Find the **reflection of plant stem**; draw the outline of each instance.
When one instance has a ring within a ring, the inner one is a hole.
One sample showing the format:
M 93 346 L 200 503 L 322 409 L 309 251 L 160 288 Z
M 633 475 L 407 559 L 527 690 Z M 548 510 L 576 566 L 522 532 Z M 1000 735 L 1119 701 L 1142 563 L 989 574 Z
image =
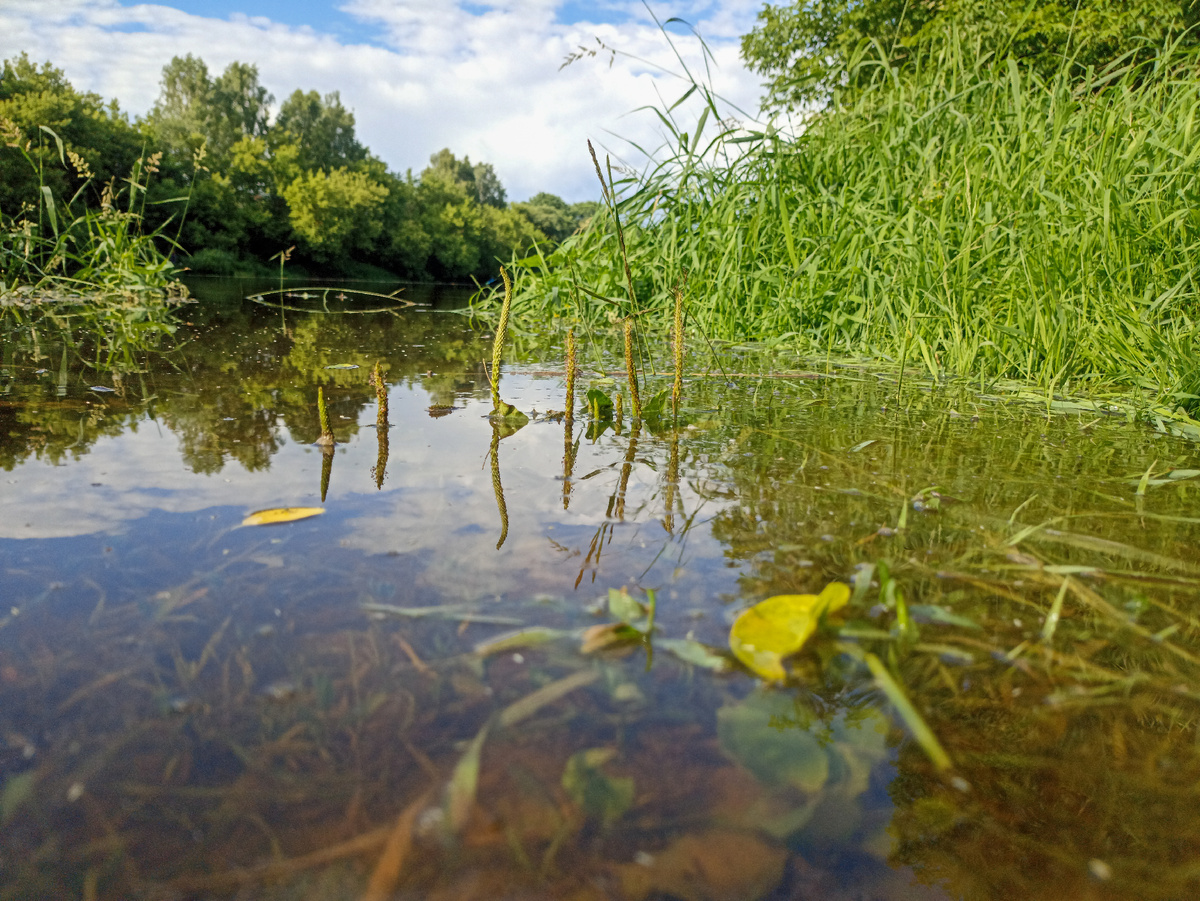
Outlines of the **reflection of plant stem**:
M 629 444 L 622 468 L 616 496 L 616 518 L 624 521 L 625 497 L 629 479 L 636 454 L 640 428 L 639 422 L 635 421 L 631 428 Z
M 674 528 L 674 510 L 678 488 L 679 470 L 679 443 L 678 434 L 672 431 L 670 442 L 670 453 L 666 477 L 665 508 L 665 514 L 662 525 L 668 533 L 673 534 Z
M 387 427 L 382 427 L 377 430 L 378 451 L 376 463 L 371 472 L 377 486 L 377 490 L 381 490 L 385 476 L 389 453 L 389 439 Z
M 505 542 L 508 532 L 509 525 L 508 516 L 501 480 L 499 458 L 500 429 L 493 424 L 493 435 L 490 450 L 492 483 L 501 520 L 502 528 L 501 534 L 496 546 L 498 550 Z
M 631 415 L 635 422 L 641 419 L 641 407 L 636 368 L 634 360 L 633 346 L 634 323 L 632 318 L 626 318 L 624 326 L 624 348 L 627 374 L 631 397 Z
M 329 484 L 331 473 L 334 454 L 334 450 L 332 446 L 324 446 L 321 448 L 322 456 L 322 466 L 320 492 L 322 502 L 325 501 Z
M 611 535 L 609 531 L 610 523 L 604 522 L 594 535 L 584 562 L 573 586 L 577 589 L 582 580 L 584 574 L 590 565 L 592 569 L 592 581 L 594 582 L 604 544 L 604 537 L 607 533 L 611 542 Z
M 564 446 L 563 469 L 563 510 L 569 509 L 570 497 L 572 487 L 571 482 L 577 449 L 573 439 L 573 421 L 569 414 L 564 421 Z
M 500 409 L 499 385 L 502 353 L 510 312 L 513 292 L 510 278 L 505 268 L 501 266 L 500 272 L 505 288 L 505 294 L 500 316 L 495 333 L 493 347 L 490 382 L 491 381 L 493 407 L 496 412 Z
M 381 490 L 385 475 L 389 452 L 388 396 L 386 383 L 382 373 L 380 363 L 377 361 L 369 379 L 376 389 L 377 403 L 377 420 L 376 427 L 378 448 L 376 465 L 372 468 L 371 473 L 375 480 L 377 490 Z
M 682 393 L 682 383 L 685 351 L 683 327 L 683 292 L 678 283 L 674 289 L 675 300 L 673 325 L 674 329 L 673 355 L 674 359 L 674 380 L 672 392 L 673 415 L 677 416 Z

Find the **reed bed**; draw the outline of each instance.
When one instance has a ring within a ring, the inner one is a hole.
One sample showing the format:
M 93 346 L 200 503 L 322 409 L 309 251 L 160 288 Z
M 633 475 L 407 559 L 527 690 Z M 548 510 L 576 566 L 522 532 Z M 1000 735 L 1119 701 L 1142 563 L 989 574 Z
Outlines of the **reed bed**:
M 697 298 L 688 314 L 707 334 L 728 339 L 786 338 L 803 352 L 911 360 L 932 373 L 1025 380 L 1051 393 L 1102 389 L 1148 390 L 1197 410 L 1200 376 L 1193 334 L 1198 300 L 1196 260 L 1200 255 L 1200 143 L 1195 138 L 1200 92 L 1197 54 L 1169 46 L 1151 62 L 1121 61 L 1080 81 L 1042 78 L 1011 61 L 995 62 L 959 44 L 921 54 L 903 76 L 866 53 L 855 65 L 874 77 L 868 90 L 836 100 L 793 141 L 774 130 L 727 129 L 708 145 L 680 131 L 675 152 L 640 176 L 617 178 L 613 206 L 603 206 L 589 227 L 553 251 L 516 261 L 515 315 L 603 322 L 627 297 L 669 322 L 675 281 L 686 270 Z

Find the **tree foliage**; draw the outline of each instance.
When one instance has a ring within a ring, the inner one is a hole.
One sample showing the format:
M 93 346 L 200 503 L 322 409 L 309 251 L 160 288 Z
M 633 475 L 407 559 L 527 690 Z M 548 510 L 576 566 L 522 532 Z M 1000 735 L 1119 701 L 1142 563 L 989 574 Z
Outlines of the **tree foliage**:
M 751 69 L 766 78 L 764 108 L 779 110 L 825 103 L 835 87 L 854 84 L 856 75 L 849 63 L 863 42 L 875 42 L 896 65 L 905 63 L 918 43 L 952 40 L 978 48 L 978 52 L 1015 57 L 1048 78 L 1065 66 L 1072 75 L 1080 75 L 1089 67 L 1100 68 L 1127 52 L 1151 48 L 1181 34 L 1200 17 L 1199 0 L 991 0 L 985 4 L 975 0 L 795 0 L 791 3 L 765 6 L 759 13 L 757 26 L 742 41 L 742 53 Z
M 175 56 L 163 69 L 158 98 L 146 118 L 132 123 L 115 104 L 74 90 L 63 71 L 47 63 L 39 68 L 24 55 L 3 63 L 0 82 L 0 216 L 12 219 L 31 209 L 36 216 L 47 190 L 56 198 L 70 199 L 83 185 L 96 184 L 95 196 L 82 201 L 98 207 L 103 186 L 112 180 L 118 189 L 137 161 L 154 159 L 154 179 L 144 188 L 146 226 L 175 240 L 168 249 L 191 270 L 220 274 L 262 271 L 268 258 L 295 244 L 292 264 L 333 274 L 381 269 L 411 279 L 485 280 L 495 275 L 500 262 L 539 243 L 565 238 L 589 214 L 544 193 L 529 204 L 509 205 L 502 182 L 491 164 L 458 157 L 447 148 L 435 153 L 420 175 L 392 172 L 357 139 L 354 114 L 336 93 L 294 90 L 271 116 L 275 97 L 261 84 L 256 66 L 234 61 L 215 77 L 200 57 Z

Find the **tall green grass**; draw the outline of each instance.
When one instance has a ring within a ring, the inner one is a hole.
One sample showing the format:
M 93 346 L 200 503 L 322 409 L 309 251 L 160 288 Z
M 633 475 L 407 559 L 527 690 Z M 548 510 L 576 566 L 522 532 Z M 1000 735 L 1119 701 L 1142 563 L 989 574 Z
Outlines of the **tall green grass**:
M 1150 389 L 1194 404 L 1200 389 L 1200 351 L 1193 333 L 1200 308 L 1200 56 L 1168 46 L 1149 63 L 1121 61 L 1080 81 L 1043 80 L 1012 61 L 997 62 L 954 44 L 920 55 L 902 76 L 869 47 L 855 65 L 872 76 L 869 89 L 838 99 L 793 140 L 769 129 L 728 129 L 702 146 L 699 125 L 690 137 L 663 115 L 677 149 L 643 174 L 618 183 L 620 216 L 639 305 L 670 318 L 673 285 L 688 272 L 690 316 L 711 335 L 731 339 L 792 337 L 803 351 L 874 356 L 923 364 L 930 372 L 1026 380 L 1050 391 L 1105 387 Z M 602 209 L 589 228 L 551 252 L 519 260 L 514 314 L 602 321 L 627 294 L 610 212 Z
M 10 147 L 16 148 L 39 175 L 39 190 L 18 215 L 10 219 L 0 216 L 0 299 L 19 300 L 145 300 L 148 295 L 178 294 L 177 269 L 166 254 L 175 243 L 159 229 L 149 233 L 143 229 L 148 178 L 157 170 L 158 155 L 140 158 L 121 187 L 112 182 L 96 186 L 86 162 L 64 147 L 62 140 L 49 127 L 41 127 L 40 133 L 54 140 L 60 162 L 80 184 L 71 197 L 56 197 L 43 178 L 42 163 L 31 156 L 10 123 L 0 122 L 0 130 Z

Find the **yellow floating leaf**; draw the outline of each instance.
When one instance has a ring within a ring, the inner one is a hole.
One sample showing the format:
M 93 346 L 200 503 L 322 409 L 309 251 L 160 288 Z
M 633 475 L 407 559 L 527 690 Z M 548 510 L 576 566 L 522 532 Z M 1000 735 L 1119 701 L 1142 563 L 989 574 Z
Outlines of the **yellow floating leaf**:
M 324 508 L 316 507 L 285 507 L 257 511 L 246 516 L 242 523 L 243 526 L 267 525 L 291 522 L 318 515 L 325 512 Z
M 730 631 L 730 647 L 735 656 L 754 673 L 769 681 L 785 681 L 786 675 L 781 659 L 797 652 L 815 631 L 822 616 L 846 605 L 850 597 L 849 586 L 835 581 L 827 585 L 820 595 L 782 595 L 769 598 L 743 612 L 735 621 Z

